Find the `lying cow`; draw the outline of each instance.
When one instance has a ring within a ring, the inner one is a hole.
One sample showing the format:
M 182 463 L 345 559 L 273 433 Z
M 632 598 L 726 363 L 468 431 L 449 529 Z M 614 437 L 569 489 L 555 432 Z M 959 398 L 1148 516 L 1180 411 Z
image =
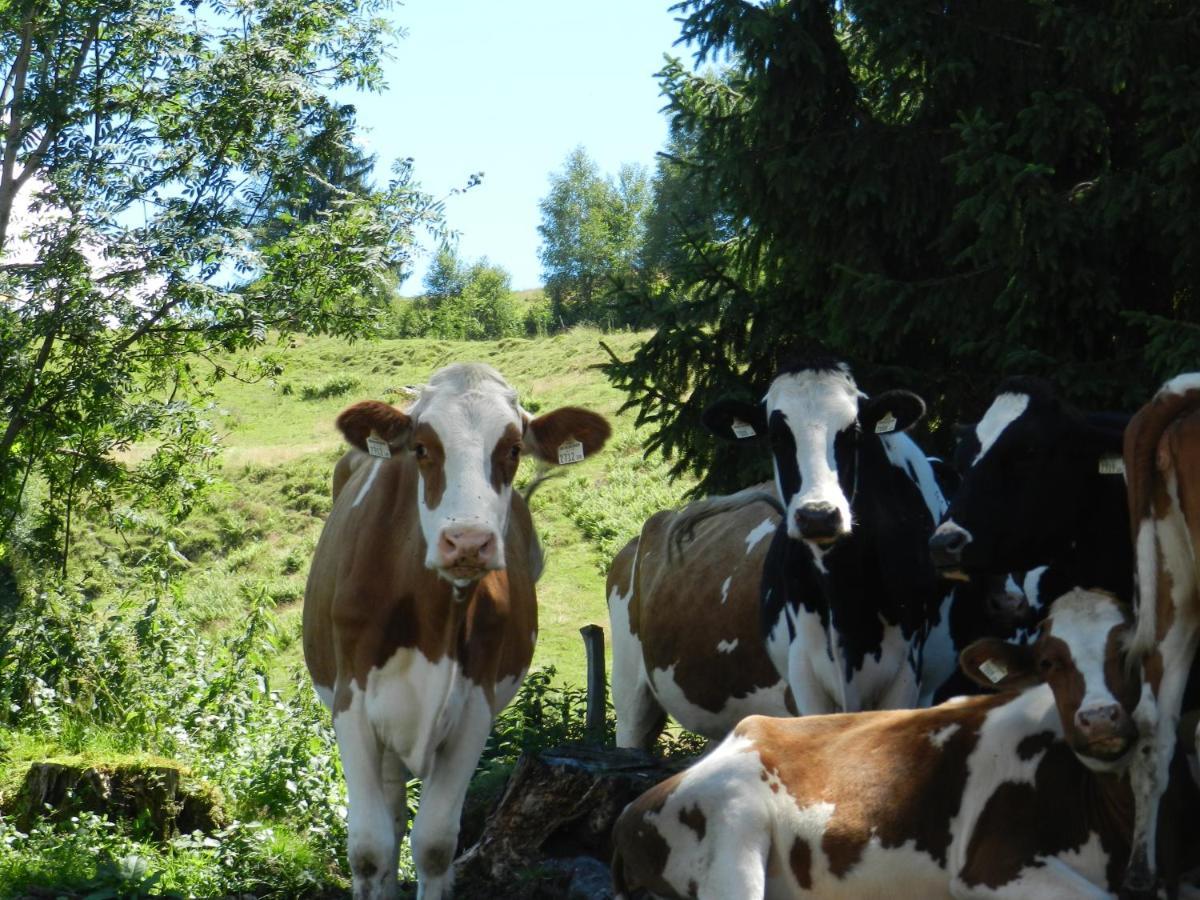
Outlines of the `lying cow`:
M 336 423 L 353 449 L 335 468 L 336 499 L 317 546 L 306 589 L 303 626 L 305 659 L 319 696 L 331 710 L 348 792 L 348 852 L 355 900 L 381 900 L 397 895 L 397 849 L 407 826 L 406 783 L 413 776 L 424 779 L 421 802 L 413 825 L 412 848 L 423 900 L 436 900 L 449 894 L 461 811 L 467 786 L 497 713 L 512 699 L 531 661 L 537 628 L 535 589 L 542 561 L 528 509 L 511 485 L 523 454 L 552 465 L 592 455 L 610 436 L 607 421 L 593 413 L 570 406 L 533 418 L 518 405 L 516 393 L 492 367 L 476 364 L 455 364 L 436 372 L 407 412 L 379 402 L 356 403 L 341 414 Z
M 775 376 L 761 403 L 721 401 L 704 412 L 708 428 L 732 441 L 764 440 L 770 445 L 775 471 L 775 493 L 769 499 L 782 510 L 764 561 L 760 592 L 761 624 L 769 656 L 789 686 L 800 714 L 911 707 L 929 696 L 954 670 L 955 651 L 950 641 L 944 597 L 925 545 L 946 506 L 929 460 L 904 432 L 924 414 L 924 403 L 912 393 L 894 390 L 869 398 L 859 391 L 847 363 L 819 358 L 786 367 Z M 671 539 L 685 542 L 698 523 L 756 500 L 752 491 L 693 505 L 674 519 Z
M 640 887 L 662 898 L 874 897 L 1106 897 L 1119 885 L 1129 845 L 1132 794 L 1120 774 L 1138 737 L 1130 716 L 1140 687 L 1126 675 L 1119 650 L 1129 626 L 1123 606 L 1106 596 L 1074 592 L 1057 600 L 1033 648 L 989 640 L 975 644 L 964 654 L 963 667 L 983 683 L 1005 690 L 1004 694 L 960 699 L 932 708 L 791 719 L 749 718 L 711 755 L 645 793 L 624 810 L 614 829 L 613 879 L 619 898 Z M 1185 772 L 1171 783 L 1190 802 L 1200 798 Z M 1200 862 L 1195 834 L 1189 834 L 1181 865 Z
M 613 660 L 612 684 L 618 746 L 648 749 L 662 728 L 668 713 L 690 731 L 715 739 L 723 738 L 746 714 L 789 715 L 796 712 L 785 683 L 765 653 L 759 622 L 759 592 L 764 558 L 779 517 L 768 503 L 752 502 L 706 519 L 695 531 L 694 538 L 676 550 L 667 539 L 677 518 L 689 512 L 660 512 L 648 519 L 642 530 L 614 559 L 607 581 Z

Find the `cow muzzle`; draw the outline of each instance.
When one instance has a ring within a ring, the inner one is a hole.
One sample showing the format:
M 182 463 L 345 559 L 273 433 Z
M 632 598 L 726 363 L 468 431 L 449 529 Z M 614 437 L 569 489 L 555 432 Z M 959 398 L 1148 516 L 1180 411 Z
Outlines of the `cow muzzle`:
M 1077 737 L 1075 747 L 1080 754 L 1105 762 L 1111 762 L 1121 758 L 1131 749 L 1138 736 L 1138 730 L 1132 719 L 1120 704 L 1114 703 L 1078 710 L 1074 718 L 1074 725 Z
M 500 568 L 498 548 L 499 542 L 495 533 L 489 529 L 470 527 L 452 527 L 441 530 L 437 543 L 436 568 L 456 580 L 475 579 L 483 575 L 486 571 Z
M 934 566 L 944 574 L 953 577 L 961 573 L 964 552 L 973 539 L 971 533 L 952 521 L 947 521 L 940 525 L 933 533 L 929 540 L 930 555 Z
M 794 525 L 801 538 L 819 544 L 830 544 L 845 536 L 848 532 L 841 511 L 829 504 L 820 503 L 818 504 L 806 504 L 796 508 L 793 515 Z

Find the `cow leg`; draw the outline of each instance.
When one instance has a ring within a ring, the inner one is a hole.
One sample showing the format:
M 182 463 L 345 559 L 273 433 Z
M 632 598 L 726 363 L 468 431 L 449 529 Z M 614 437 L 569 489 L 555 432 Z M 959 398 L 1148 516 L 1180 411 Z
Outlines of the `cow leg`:
M 411 843 L 418 876 L 418 900 L 439 900 L 450 896 L 453 884 L 453 862 L 456 850 L 462 809 L 468 784 L 476 768 L 492 725 L 493 714 L 481 688 L 473 685 L 467 694 L 458 726 L 437 749 L 422 784 L 422 797 L 413 825 Z
M 1172 626 L 1156 652 L 1172 663 L 1164 664 L 1156 698 L 1146 685 L 1134 716 L 1140 736 L 1130 768 L 1130 780 L 1134 796 L 1134 828 L 1131 840 L 1131 853 L 1121 896 L 1132 898 L 1154 896 L 1157 874 L 1157 834 L 1159 805 L 1168 783 L 1170 763 L 1174 753 L 1184 690 L 1196 648 L 1198 632 L 1178 620 Z
M 407 783 L 411 776 L 399 756 L 389 748 L 383 748 L 381 756 L 382 787 L 385 800 L 392 815 L 396 844 L 397 858 L 395 864 L 398 868 L 398 858 L 400 846 L 405 836 L 408 825 Z
M 367 718 L 362 694 L 352 688 L 354 695 L 350 706 L 334 716 L 334 727 L 347 787 L 349 817 L 348 826 L 348 856 L 352 875 L 354 900 L 393 900 L 398 893 L 397 870 L 398 842 L 394 816 L 385 790 L 382 748 Z
M 805 645 L 800 641 L 795 641 L 789 649 L 786 677 L 793 694 L 798 716 L 822 715 L 841 711 L 839 701 L 832 697 L 820 683 L 812 666 Z
M 627 672 L 618 678 L 614 647 L 613 701 L 617 719 L 616 736 L 617 746 L 649 750 L 665 726 L 667 715 L 657 700 L 645 675 L 644 668 L 639 660 L 638 671 L 631 678 Z

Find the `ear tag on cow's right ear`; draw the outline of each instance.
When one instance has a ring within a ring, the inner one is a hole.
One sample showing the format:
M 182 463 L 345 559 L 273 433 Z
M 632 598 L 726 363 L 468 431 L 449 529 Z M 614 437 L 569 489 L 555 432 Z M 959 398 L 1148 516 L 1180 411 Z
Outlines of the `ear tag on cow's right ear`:
M 888 412 L 878 420 L 874 428 L 875 434 L 884 434 L 894 432 L 897 424 L 897 418 L 892 413 Z
M 731 428 L 733 432 L 738 439 L 744 439 L 754 437 L 757 433 L 752 425 L 742 420 L 734 418 L 731 424 Z
M 390 448 L 387 442 L 372 434 L 372 435 L 366 438 L 366 448 L 370 456 L 382 459 L 387 459 L 391 458 L 391 453 Z
M 568 464 L 577 463 L 583 461 L 585 457 L 583 444 L 577 440 L 569 439 L 558 446 L 557 454 L 558 464 Z
M 1125 470 L 1124 461 L 1122 457 L 1114 454 L 1110 455 L 1104 455 L 1099 458 L 1098 467 L 1098 473 L 1104 475 L 1125 475 Z
M 996 684 L 1000 682 L 1007 676 L 1008 672 L 1007 668 L 1002 664 L 997 661 L 988 659 L 979 664 L 978 669 L 992 684 Z

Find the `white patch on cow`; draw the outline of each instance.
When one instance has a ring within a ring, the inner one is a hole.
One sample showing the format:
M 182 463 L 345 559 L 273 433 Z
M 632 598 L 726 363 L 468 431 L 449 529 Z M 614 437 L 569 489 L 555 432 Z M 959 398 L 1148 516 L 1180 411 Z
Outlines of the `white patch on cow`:
M 504 562 L 504 544 L 512 493 L 511 485 L 503 485 L 498 492 L 491 483 L 491 455 L 509 424 L 521 430 L 524 426 L 523 413 L 517 402 L 516 393 L 497 371 L 483 364 L 467 363 L 448 366 L 436 372 L 408 412 L 416 424 L 426 424 L 436 432 L 444 450 L 443 470 L 445 486 L 436 510 L 427 505 L 423 475 L 419 480 L 418 508 L 420 523 L 427 547 L 426 566 L 434 570 L 438 565 L 438 538 L 446 528 L 471 528 L 490 532 L 496 541 L 495 558 L 500 567 Z
M 792 715 L 786 703 L 787 684 L 782 678 L 769 686 L 757 688 L 742 697 L 727 696 L 722 708 L 715 712 L 693 703 L 687 696 L 676 677 L 676 665 L 665 668 L 656 668 L 649 671 L 649 682 L 660 706 L 665 709 L 686 729 L 710 738 L 723 738 L 742 719 L 749 715 L 757 714 L 780 717 Z
M 949 534 L 961 534 L 966 536 L 966 543 L 970 543 L 973 539 L 971 532 L 961 526 L 951 518 L 940 524 L 933 532 L 931 538 Z
M 334 702 L 334 691 L 332 687 L 316 684 L 315 681 L 313 686 L 318 698 L 328 709 L 332 710 Z
M 935 731 L 929 733 L 928 737 L 932 745 L 938 749 L 942 749 L 952 736 L 961 729 L 961 724 L 953 722 Z
M 1042 626 L 1050 634 L 1064 641 L 1070 649 L 1073 664 L 1084 684 L 1084 694 L 1079 707 L 1080 711 L 1119 705 L 1105 680 L 1105 664 L 1107 653 L 1107 641 L 1096 640 L 1095 636 L 1098 632 L 1106 636 L 1114 628 L 1124 624 L 1125 618 L 1116 601 L 1109 595 L 1076 588 L 1054 601 L 1050 616 Z
M 1024 393 L 1005 393 L 997 396 L 975 428 L 976 435 L 981 447 L 970 465 L 974 466 L 982 459 L 995 443 L 1006 428 L 1014 422 L 1028 407 L 1030 400 L 1029 395 Z
M 738 646 L 738 639 L 730 640 L 723 640 L 718 643 L 717 647 L 717 651 L 721 653 L 730 653 Z
M 745 540 L 746 544 L 746 554 L 749 555 L 760 541 L 774 533 L 776 526 L 776 520 L 771 517 L 767 517 L 764 521 L 750 531 Z
M 645 667 L 642 643 L 632 628 L 629 610 L 634 593 L 637 568 L 641 562 L 639 549 L 630 568 L 629 583 L 625 585 L 612 584 L 608 595 L 608 607 L 612 640 L 612 675 L 611 684 L 614 709 L 617 717 L 616 740 L 618 747 L 642 748 L 648 731 L 654 726 L 659 715 L 657 706 Z
M 1135 658 L 1147 655 L 1158 641 L 1157 605 L 1158 551 L 1155 518 L 1146 518 L 1139 523 L 1135 542 L 1137 591 L 1135 635 L 1131 643 L 1131 653 Z
M 1183 395 L 1191 391 L 1200 391 L 1200 373 L 1183 373 L 1167 381 L 1158 392 L 1158 396 L 1174 394 Z
M 721 588 L 721 603 L 724 604 L 728 601 L 728 595 L 731 585 L 733 576 L 729 575 L 723 582 Z
M 893 466 L 902 471 L 915 483 L 930 514 L 932 523 L 939 523 L 947 508 L 948 504 L 938 484 L 928 458 L 907 434 L 888 434 L 880 439 L 888 459 Z
M 400 648 L 381 666 L 368 673 L 365 697 L 366 714 L 376 733 L 401 759 L 414 777 L 423 778 L 428 774 L 434 753 L 453 730 L 462 711 L 466 693 L 473 684 L 462 677 L 459 664 L 447 656 L 433 663 L 416 648 Z
M 356 508 L 364 499 L 371 489 L 382 464 L 382 460 L 376 458 L 372 464 L 370 471 L 366 479 L 360 488 L 351 506 Z
M 1048 570 L 1048 566 L 1043 565 L 1030 570 L 1026 573 L 1019 587 L 1020 592 L 1024 594 L 1030 607 L 1035 610 L 1039 610 L 1054 598 L 1042 597 L 1041 580 Z M 1012 581 L 1011 574 L 1008 581 Z
M 920 695 L 919 706 L 931 705 L 935 693 L 958 669 L 958 654 L 955 648 L 950 627 L 950 610 L 956 596 L 953 590 L 946 594 L 939 609 L 937 620 L 932 623 L 929 632 L 921 646 Z
M 789 538 L 802 539 L 795 519 L 799 507 L 815 504 L 826 505 L 838 511 L 844 528 L 848 529 L 851 521 L 849 501 L 839 483 L 834 454 L 834 440 L 838 433 L 853 426 L 857 419 L 859 392 L 847 368 L 842 365 L 833 371 L 806 371 L 778 376 L 772 383 L 764 399 L 768 421 L 775 412 L 782 413 L 793 436 L 796 449 L 796 461 L 800 475 L 800 488 L 793 497 L 784 497 L 776 460 L 776 486 L 781 500 L 787 504 L 786 518 Z

